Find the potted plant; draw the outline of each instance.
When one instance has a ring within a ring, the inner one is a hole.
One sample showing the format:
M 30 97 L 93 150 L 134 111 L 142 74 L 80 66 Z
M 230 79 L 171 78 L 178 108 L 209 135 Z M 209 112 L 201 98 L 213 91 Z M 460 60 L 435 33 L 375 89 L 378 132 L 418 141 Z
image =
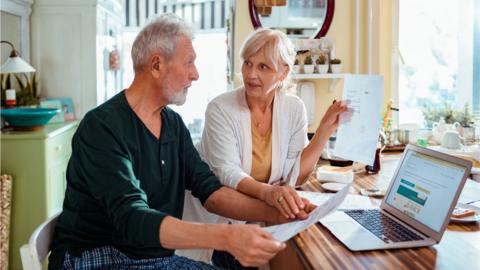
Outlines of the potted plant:
M 17 106 L 35 106 L 39 104 L 39 97 L 38 82 L 37 77 L 35 72 L 30 77 L 26 75 L 24 81 L 19 75 L 14 75 L 20 88 L 17 95 Z
M 460 116 L 459 121 L 462 126 L 461 133 L 464 139 L 465 144 L 475 143 L 476 134 L 475 133 L 476 129 L 474 123 L 474 118 L 472 113 L 471 112 L 470 107 L 468 102 L 467 102 L 464 107 L 464 111 L 463 112 Z
M 341 73 L 342 69 L 342 67 L 341 60 L 336 58 L 330 61 L 331 73 Z
M 304 73 L 308 74 L 312 74 L 314 70 L 314 66 L 312 58 L 309 54 L 305 59 L 304 62 Z
M 300 73 L 300 62 L 298 58 L 296 58 L 294 64 L 292 68 L 293 73 L 298 74 Z
M 463 127 L 469 127 L 473 125 L 473 115 L 471 114 L 470 107 L 468 103 L 465 104 L 463 110 L 457 110 L 453 109 L 451 105 L 446 103 L 441 107 L 431 107 L 423 106 L 422 113 L 427 127 L 431 128 L 434 122 L 438 122 L 439 120 L 443 118 L 446 124 L 453 124 L 457 122 Z
M 6 73 L 8 74 L 0 74 L 0 81 L 1 99 L 0 97 L 1 102 L 1 106 L 5 106 L 6 96 L 6 92 L 8 89 L 12 89 L 11 77 L 10 74 Z
M 475 140 L 475 135 L 474 118 L 470 109 L 469 103 L 465 103 L 463 110 L 457 110 L 453 109 L 451 105 L 446 103 L 441 107 L 430 107 L 424 106 L 422 112 L 427 128 L 432 128 L 434 131 L 439 129 L 443 122 L 443 129 L 448 130 L 453 129 L 458 131 L 462 135 L 465 140 L 465 143 L 469 143 Z M 441 138 L 443 134 L 438 134 L 436 140 L 439 144 Z
M 1 90 L 2 104 L 5 99 L 5 93 L 7 89 L 12 89 L 16 88 L 16 106 L 22 107 L 35 106 L 39 104 L 39 97 L 38 80 L 35 72 L 30 76 L 26 74 L 22 77 L 17 74 L 4 74 L 0 77 L 1 85 Z M 11 81 L 12 77 L 15 78 L 16 82 L 12 80 Z
M 321 56 L 320 54 L 316 61 L 317 69 L 317 70 L 319 74 L 324 74 L 328 72 L 328 64 L 326 62 L 326 57 L 322 54 Z

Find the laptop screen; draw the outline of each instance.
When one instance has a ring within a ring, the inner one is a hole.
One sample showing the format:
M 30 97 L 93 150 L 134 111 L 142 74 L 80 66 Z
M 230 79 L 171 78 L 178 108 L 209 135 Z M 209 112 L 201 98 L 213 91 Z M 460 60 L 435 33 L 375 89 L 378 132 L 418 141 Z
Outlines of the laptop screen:
M 394 183 L 386 199 L 386 203 L 427 226 L 433 230 L 439 232 L 446 216 L 451 214 L 448 212 L 452 201 L 463 178 L 466 168 L 453 163 L 412 150 L 408 150 L 399 170 Z

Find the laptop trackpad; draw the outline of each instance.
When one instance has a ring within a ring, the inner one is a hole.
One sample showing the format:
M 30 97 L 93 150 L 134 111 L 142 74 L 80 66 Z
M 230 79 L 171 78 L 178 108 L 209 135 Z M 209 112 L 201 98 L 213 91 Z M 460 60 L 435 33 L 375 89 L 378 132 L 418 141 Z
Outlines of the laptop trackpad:
M 342 242 L 351 250 L 363 250 L 382 247 L 386 244 L 370 232 L 360 225 L 353 220 L 344 213 L 339 211 L 335 212 L 321 220 L 321 223 L 330 231 Z

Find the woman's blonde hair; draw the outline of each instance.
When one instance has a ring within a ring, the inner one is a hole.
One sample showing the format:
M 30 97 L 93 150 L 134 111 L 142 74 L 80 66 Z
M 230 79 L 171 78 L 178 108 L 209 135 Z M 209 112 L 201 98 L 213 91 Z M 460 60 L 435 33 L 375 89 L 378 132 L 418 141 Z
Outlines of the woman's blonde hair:
M 286 34 L 280 31 L 267 28 L 259 28 L 249 35 L 243 44 L 240 50 L 240 58 L 242 62 L 262 50 L 267 60 L 273 64 L 275 71 L 279 70 L 280 66 L 287 66 L 287 75 L 284 80 L 283 85 L 279 88 L 290 88 L 290 75 L 295 58 L 296 53 L 293 44 Z

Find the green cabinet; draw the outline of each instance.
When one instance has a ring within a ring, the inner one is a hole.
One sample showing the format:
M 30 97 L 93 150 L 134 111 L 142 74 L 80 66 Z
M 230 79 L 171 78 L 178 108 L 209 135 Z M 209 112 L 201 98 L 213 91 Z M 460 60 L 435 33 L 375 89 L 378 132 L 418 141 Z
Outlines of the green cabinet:
M 78 121 L 46 125 L 43 130 L 31 132 L 1 132 L 1 173 L 13 175 L 12 188 L 12 193 L 9 258 L 10 269 L 22 269 L 19 250 L 22 245 L 28 242 L 30 236 L 36 227 L 49 217 L 61 210 L 66 186 L 66 169 L 71 153 L 71 140 L 78 125 Z

